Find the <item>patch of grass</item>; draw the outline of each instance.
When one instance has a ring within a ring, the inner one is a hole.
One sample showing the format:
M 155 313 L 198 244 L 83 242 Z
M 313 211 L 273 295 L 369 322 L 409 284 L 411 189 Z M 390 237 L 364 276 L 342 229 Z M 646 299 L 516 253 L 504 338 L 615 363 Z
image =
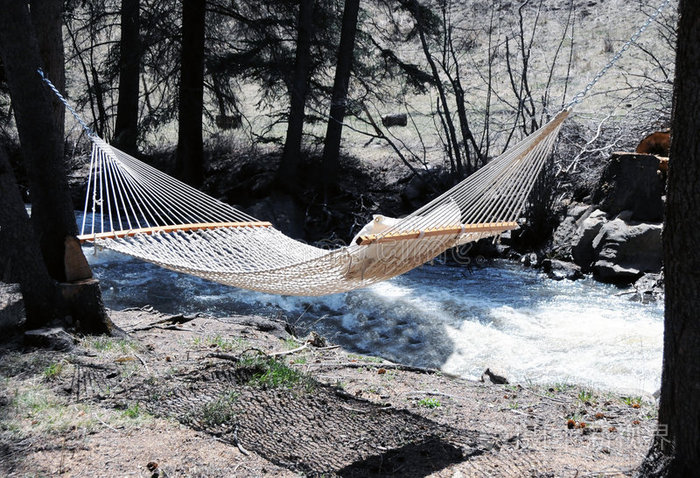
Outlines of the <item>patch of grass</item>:
M 623 403 L 633 408 L 640 408 L 642 404 L 642 399 L 639 395 L 634 397 L 623 397 L 622 399 Z
M 592 402 L 593 398 L 593 396 L 592 392 L 585 390 L 580 390 L 578 394 L 578 400 L 582 402 L 583 403 Z
M 123 415 L 124 416 L 131 419 L 135 419 L 139 417 L 140 416 L 142 412 L 141 413 L 140 407 L 138 403 L 134 403 L 132 404 L 131 404 L 124 410 Z
M 123 339 L 116 339 L 112 337 L 101 335 L 103 336 L 88 336 L 82 339 L 81 343 L 86 348 L 92 349 L 98 352 L 118 352 L 124 355 L 129 354 L 137 350 L 137 345 L 129 340 Z
M 201 420 L 204 425 L 211 426 L 216 426 L 231 422 L 236 416 L 233 407 L 239 397 L 238 392 L 231 390 L 220 395 L 214 400 L 204 405 L 201 411 Z
M 295 364 L 300 364 L 300 365 L 308 363 L 307 362 L 307 358 L 302 356 L 298 357 L 296 357 L 291 361 Z
M 45 369 L 43 373 L 45 380 L 54 380 L 59 377 L 63 370 L 64 366 L 63 362 L 53 362 L 48 365 Z
M 274 359 L 262 358 L 245 358 L 240 362 L 240 366 L 253 368 L 255 370 L 248 384 L 268 388 L 284 388 L 291 389 L 301 385 L 309 391 L 313 388 L 313 381 L 303 373 L 291 368 L 283 363 Z
M 284 340 L 284 347 L 288 350 L 292 350 L 300 347 L 301 345 L 293 339 L 289 338 Z
M 418 404 L 419 406 L 431 409 L 439 408 L 441 405 L 440 401 L 436 398 L 431 397 L 427 397 L 420 400 L 419 400 Z
M 64 398 L 57 396 L 53 390 L 47 387 L 45 382 L 34 380 L 33 383 L 28 381 L 11 381 L 7 383 L 8 389 L 12 391 L 9 397 L 11 402 L 0 412 L 0 430 L 9 432 L 18 437 L 34 435 L 51 437 L 72 430 L 83 430 L 90 433 L 108 425 L 114 427 L 131 428 L 138 427 L 151 419 L 148 415 L 142 412 L 138 414 L 138 419 L 128 419 L 121 410 L 106 409 L 87 403 L 72 403 Z
M 519 409 L 519 403 L 516 401 L 513 401 L 509 402 L 509 408 L 513 410 L 515 410 Z
M 193 338 L 193 345 L 200 347 L 217 348 L 223 352 L 228 352 L 242 349 L 248 346 L 248 342 L 244 339 L 240 338 L 234 338 L 232 339 L 224 337 L 220 335 L 214 335 L 216 336 L 198 337 Z

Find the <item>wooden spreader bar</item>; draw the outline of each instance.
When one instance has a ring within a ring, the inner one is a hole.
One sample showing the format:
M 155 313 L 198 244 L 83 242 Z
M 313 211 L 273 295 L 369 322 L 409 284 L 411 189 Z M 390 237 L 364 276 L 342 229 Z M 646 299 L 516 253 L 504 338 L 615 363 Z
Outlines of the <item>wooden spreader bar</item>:
M 423 237 L 428 237 L 444 235 L 454 235 L 464 233 L 503 232 L 518 228 L 517 222 L 497 222 L 493 223 L 467 224 L 460 226 L 452 226 L 428 228 L 424 230 L 415 230 L 391 232 L 384 234 L 374 234 L 359 237 L 356 241 L 358 245 L 368 245 L 377 243 L 394 242 L 405 240 L 417 239 Z
M 267 227 L 272 227 L 271 222 L 231 222 L 186 224 L 162 226 L 115 231 L 91 234 L 86 234 L 78 236 L 78 240 L 82 243 L 99 239 L 114 239 L 133 236 L 140 234 L 144 234 L 148 235 L 161 232 L 169 233 L 178 231 L 179 232 L 216 229 L 221 228 Z

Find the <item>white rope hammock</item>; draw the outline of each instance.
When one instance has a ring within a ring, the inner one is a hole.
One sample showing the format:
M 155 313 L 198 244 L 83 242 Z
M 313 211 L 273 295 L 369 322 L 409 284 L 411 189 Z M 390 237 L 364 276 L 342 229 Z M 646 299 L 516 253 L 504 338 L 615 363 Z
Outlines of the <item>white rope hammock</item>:
M 360 232 L 349 246 L 331 250 L 314 247 L 287 237 L 272 226 L 209 196 L 118 150 L 96 136 L 91 136 L 93 143 L 88 187 L 80 239 L 181 272 L 241 288 L 276 294 L 314 296 L 353 290 L 402 274 L 436 257 L 449 248 L 514 229 L 532 188 L 552 149 L 560 128 L 569 111 L 565 109 L 545 125 L 451 189 L 405 218 L 397 219 L 378 216 Z

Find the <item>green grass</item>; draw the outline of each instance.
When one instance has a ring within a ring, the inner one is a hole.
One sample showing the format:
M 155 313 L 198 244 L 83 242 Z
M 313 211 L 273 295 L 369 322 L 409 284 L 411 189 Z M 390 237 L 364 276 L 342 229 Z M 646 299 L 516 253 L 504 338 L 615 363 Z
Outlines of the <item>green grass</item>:
M 59 377 L 63 370 L 64 366 L 63 362 L 53 362 L 48 365 L 45 369 L 43 373 L 45 379 L 49 380 L 53 380 Z
M 640 408 L 642 403 L 642 397 L 638 396 L 634 396 L 636 397 L 623 397 L 622 399 L 623 403 L 631 407 L 636 408 Z
M 578 399 L 583 403 L 591 402 L 593 399 L 593 394 L 589 391 L 585 390 L 581 390 L 578 394 Z
M 216 426 L 231 422 L 235 418 L 236 414 L 233 410 L 233 406 L 239 398 L 238 392 L 231 390 L 220 395 L 214 400 L 204 405 L 201 411 L 201 420 L 204 425 L 211 426 Z
M 123 415 L 128 418 L 134 419 L 138 418 L 141 414 L 142 413 L 140 409 L 140 407 L 138 403 L 135 403 L 131 404 L 124 410 Z
M 117 339 L 107 336 L 87 336 L 82 341 L 82 345 L 86 348 L 92 349 L 98 352 L 117 352 L 126 355 L 134 352 L 138 348 L 136 344 L 126 339 Z
M 313 381 L 306 375 L 292 368 L 277 360 L 256 357 L 243 359 L 240 363 L 240 366 L 253 368 L 255 371 L 250 379 L 248 383 L 252 385 L 267 388 L 284 388 L 291 389 L 301 385 L 309 391 L 313 388 Z
M 440 401 L 437 398 L 427 397 L 420 400 L 419 400 L 418 404 L 419 406 L 431 409 L 435 409 L 440 407 L 441 405 Z
M 217 348 L 223 352 L 230 352 L 236 350 L 240 350 L 248 346 L 248 342 L 244 339 L 240 338 L 234 338 L 232 339 L 224 337 L 220 335 L 214 335 L 216 336 L 198 337 L 193 338 L 193 344 L 197 347 Z

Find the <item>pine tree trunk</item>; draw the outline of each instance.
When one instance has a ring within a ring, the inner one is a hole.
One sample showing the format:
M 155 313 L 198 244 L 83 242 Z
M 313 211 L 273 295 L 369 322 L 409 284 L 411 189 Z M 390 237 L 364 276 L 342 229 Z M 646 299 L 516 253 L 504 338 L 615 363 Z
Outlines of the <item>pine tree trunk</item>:
M 338 172 L 340 147 L 342 132 L 342 128 L 346 110 L 346 105 L 350 76 L 352 67 L 354 46 L 359 8 L 359 0 L 345 0 L 340 41 L 332 95 L 332 99 L 323 152 L 323 175 L 326 188 L 336 184 Z
M 63 45 L 62 24 L 63 26 L 62 14 L 63 2 L 52 0 L 31 0 L 31 8 L 30 13 L 35 32 L 42 32 L 42 35 L 38 37 L 39 51 L 43 64 L 44 71 L 61 92 L 65 90 L 65 58 Z M 51 100 L 56 128 L 61 142 L 63 145 L 65 113 L 64 106 L 57 97 L 52 97 Z
M 202 130 L 204 63 L 204 51 L 206 0 L 188 0 L 183 2 L 181 72 L 179 94 L 178 143 L 176 157 L 176 169 L 181 179 L 193 186 L 198 187 L 202 184 L 204 175 L 203 143 Z
M 62 308 L 58 299 L 57 283 L 51 279 L 41 258 L 41 254 L 10 165 L 3 149 L 0 148 L 0 217 L 0 251 L 0 280 L 7 283 L 19 283 L 24 299 L 27 320 L 25 327 L 30 329 L 39 327 L 48 322 L 62 317 Z
M 672 134 L 666 208 L 666 219 L 663 236 L 666 293 L 665 302 L 664 355 L 657 435 L 640 472 L 640 476 L 697 477 L 700 467 L 700 343 L 700 246 L 700 138 L 698 134 L 700 130 L 700 4 L 695 0 L 681 0 L 677 47 Z
M 121 30 L 119 66 L 120 70 L 119 81 L 119 92 L 113 144 L 122 150 L 133 155 L 137 153 L 139 83 L 141 51 L 140 42 L 140 31 L 139 0 L 122 0 L 121 19 Z
M 67 251 L 65 245 L 74 242 L 77 229 L 72 202 L 68 187 L 63 155 L 63 139 L 54 119 L 48 90 L 39 77 L 37 70 L 41 65 L 37 37 L 31 22 L 26 2 L 11 0 L 0 0 L 0 51 L 5 69 L 26 168 L 28 172 L 32 205 L 31 223 L 41 251 L 41 257 L 50 277 L 57 282 L 65 282 L 68 276 L 72 275 L 71 264 L 85 262 L 80 249 Z M 111 332 L 114 326 L 107 316 L 102 303 L 99 288 L 94 288 L 92 292 L 95 296 L 90 304 L 65 304 L 81 308 L 81 325 L 92 331 Z
M 290 107 L 287 133 L 282 157 L 277 174 L 278 182 L 281 186 L 293 189 L 298 176 L 304 120 L 304 114 L 308 85 L 308 79 L 311 63 L 310 50 L 311 46 L 314 0 L 300 0 L 294 73 L 290 83 Z
M 49 274 L 57 281 L 65 280 L 63 243 L 65 236 L 78 234 L 63 160 L 63 140 L 51 114 L 53 110 L 49 98 L 49 93 L 36 71 L 42 64 L 39 56 L 37 40 L 30 22 L 26 3 L 8 0 L 0 0 L 0 46 L 7 77 L 23 153 L 29 176 L 32 211 L 32 221 Z

